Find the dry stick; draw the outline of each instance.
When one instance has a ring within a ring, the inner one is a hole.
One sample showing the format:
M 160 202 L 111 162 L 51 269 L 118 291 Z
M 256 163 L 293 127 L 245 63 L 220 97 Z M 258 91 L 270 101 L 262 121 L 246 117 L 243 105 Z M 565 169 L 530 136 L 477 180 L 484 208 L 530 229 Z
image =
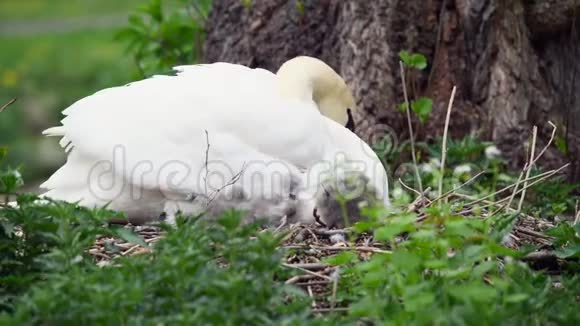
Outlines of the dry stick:
M 361 246 L 355 247 L 340 247 L 320 246 L 310 246 L 310 248 L 319 250 L 338 251 L 355 251 L 368 252 L 379 253 L 390 254 L 393 252 L 389 251 L 380 249 L 372 247 L 365 247 Z
M 321 235 L 330 236 L 338 234 L 343 234 L 350 233 L 352 232 L 352 228 L 347 228 L 343 229 L 337 229 L 329 230 L 319 229 L 315 229 L 312 231 L 316 234 Z
M 287 268 L 288 267 L 295 268 L 299 268 L 311 270 L 323 270 L 326 268 L 331 267 L 330 265 L 322 263 L 306 263 L 290 264 L 286 263 Z
M 303 272 L 311 275 L 314 276 L 325 279 L 326 280 L 331 281 L 333 280 L 329 277 L 328 276 L 313 272 L 307 269 L 302 268 L 293 266 L 293 265 L 288 264 L 285 263 L 281 264 L 285 267 L 299 270 Z
M 529 160 L 530 164 L 527 168 L 526 175 L 526 179 L 529 178 L 533 164 L 534 160 L 535 151 L 537 136 L 537 126 L 533 126 L 532 137 L 532 145 L 530 153 L 530 158 Z M 524 190 L 521 195 L 517 211 L 520 212 L 522 208 L 526 193 L 526 190 Z M 524 189 L 526 188 L 527 182 L 524 182 Z
M 524 175 L 524 172 L 527 168 L 528 164 L 527 162 L 524 166 L 524 168 L 519 175 L 514 187 L 514 189 L 510 197 L 510 199 L 507 205 L 507 207 L 511 207 L 511 205 L 515 197 L 518 190 L 519 185 Z M 530 176 L 527 176 L 526 179 L 527 180 L 528 178 Z M 526 184 L 527 184 L 527 182 L 526 180 Z
M 312 305 L 311 303 L 312 308 L 315 308 L 317 306 L 316 302 L 312 289 L 310 285 L 309 286 L 308 284 L 307 289 L 309 295 L 312 299 Z
M 468 185 L 474 181 L 482 175 L 488 171 L 486 171 L 485 170 L 480 172 L 462 184 L 455 188 L 441 195 L 433 200 L 430 204 L 426 205 L 427 207 L 431 205 L 431 204 L 440 200 L 454 193 L 458 190 Z
M 416 157 L 414 135 L 410 111 L 410 105 L 406 85 L 405 71 L 404 66 L 402 61 L 399 62 L 400 68 L 400 73 L 402 82 L 405 101 L 405 105 L 408 125 L 410 136 L 411 147 L 412 153 L 412 158 L 414 166 L 416 177 L 419 187 L 421 193 L 423 193 L 423 188 Z
M 550 138 L 548 142 L 544 147 L 540 153 L 534 158 L 532 154 L 532 158 L 524 167 L 524 168 L 520 174 L 516 183 L 509 202 L 506 206 L 510 208 L 515 196 L 518 188 L 524 173 L 526 173 L 526 177 L 524 180 L 526 186 L 527 182 L 533 178 L 540 177 L 551 172 L 549 171 L 544 174 L 541 174 L 532 178 L 529 177 L 529 172 L 531 168 L 536 161 L 540 159 L 551 145 L 554 140 L 556 134 L 557 128 L 555 124 L 548 120 L 548 124 L 553 127 L 552 133 Z M 506 190 L 506 187 L 498 192 L 485 197 L 484 198 L 488 198 Z M 496 211 L 491 215 L 494 215 L 505 207 L 503 207 Z M 535 149 L 535 139 L 534 141 L 533 152 Z M 537 135 L 537 128 L 534 126 L 536 133 Z M 521 211 L 521 207 L 519 207 L 518 211 Z
M 539 183 L 551 177 L 566 168 L 571 164 L 569 163 L 555 170 L 551 170 L 545 177 L 540 178 L 522 188 L 523 189 L 519 190 L 515 193 L 516 195 L 524 191 L 529 188 L 530 188 Z M 508 200 L 509 200 L 509 198 L 505 198 L 493 203 L 496 205 L 498 205 Z M 480 202 L 484 200 L 479 200 L 476 202 Z M 469 202 L 466 206 L 470 206 Z
M 446 157 L 447 151 L 447 143 L 448 131 L 450 119 L 451 111 L 455 97 L 457 87 L 454 85 L 452 92 L 448 107 L 447 112 L 445 123 L 443 139 L 442 148 L 442 154 L 440 174 L 439 185 L 439 196 L 443 196 L 443 183 L 445 164 Z
M 507 186 L 491 194 L 478 199 L 472 199 L 472 203 L 471 201 L 465 205 L 470 206 L 480 202 L 495 196 L 508 190 L 512 189 L 516 184 L 512 184 L 512 185 Z M 525 180 L 529 181 L 542 178 L 547 175 L 552 173 L 555 170 L 551 170 L 535 176 L 533 176 Z M 569 164 L 565 165 L 568 166 Z
M 431 205 L 433 203 L 427 198 L 427 194 L 431 191 L 431 187 L 427 187 L 422 194 L 415 199 L 412 203 L 407 206 L 407 211 L 412 212 L 416 211 L 419 206 L 423 204 L 423 203 L 424 198 L 427 202 L 427 206 Z
M 285 281 L 285 284 L 293 284 L 302 281 L 308 281 L 316 278 L 318 276 L 308 275 L 296 275 L 298 276 L 294 276 L 289 279 Z M 327 281 L 327 283 L 330 283 L 330 281 Z
M 314 309 L 313 308 L 312 313 L 324 313 L 341 312 L 348 312 L 349 310 L 349 308 L 317 308 L 319 309 Z
M 336 299 L 338 283 L 340 272 L 340 266 L 338 266 L 334 272 L 332 278 L 333 278 L 333 282 L 332 293 L 331 301 L 330 305 L 331 309 L 334 309 L 336 305 Z
M 490 202 L 486 200 L 489 196 L 479 199 L 473 201 L 469 203 L 465 204 L 465 206 L 472 206 L 478 203 L 483 202 L 487 204 L 487 205 L 478 208 L 474 207 L 460 212 L 464 214 L 474 211 L 476 209 L 482 209 L 493 206 L 498 206 L 504 202 L 513 199 L 516 195 L 521 193 L 525 189 L 527 189 L 551 177 L 556 174 L 570 165 L 569 163 L 558 169 L 549 171 L 538 176 L 532 177 L 528 179 L 531 180 L 537 179 L 532 183 L 528 185 L 524 188 L 514 192 L 510 197 L 501 199 L 496 202 Z M 494 216 L 493 215 L 507 207 L 508 211 L 516 212 L 516 210 L 511 208 L 507 205 L 503 204 L 500 209 L 493 212 L 490 216 Z M 473 197 L 465 195 L 455 193 L 452 195 L 472 200 Z M 508 189 L 514 186 L 514 185 L 505 188 L 503 189 Z
M 423 192 L 422 190 L 420 191 L 414 189 L 407 185 L 399 178 L 398 180 L 401 185 L 408 190 L 412 192 L 413 192 L 419 196 L 423 197 Z
M 5 109 L 11 105 L 16 102 L 17 98 L 12 98 L 11 100 L 0 108 L 0 113 L 4 111 Z

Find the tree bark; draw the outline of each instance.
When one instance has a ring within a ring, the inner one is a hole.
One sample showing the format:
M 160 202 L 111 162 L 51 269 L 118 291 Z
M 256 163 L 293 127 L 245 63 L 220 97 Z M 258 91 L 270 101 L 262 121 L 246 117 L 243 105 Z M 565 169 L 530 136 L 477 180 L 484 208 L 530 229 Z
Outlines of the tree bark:
M 265 68 L 274 71 L 286 60 L 299 55 L 315 56 L 325 61 L 341 74 L 351 88 L 361 109 L 356 119 L 366 127 L 358 129 L 361 137 L 373 142 L 385 132 L 385 124 L 401 141 L 408 138 L 406 117 L 395 108 L 403 100 L 402 85 L 399 73 L 399 51 L 406 50 L 425 54 L 431 63 L 425 72 L 409 72 L 408 85 L 412 97 L 427 96 L 434 100 L 433 114 L 425 125 L 414 121 L 419 139 L 432 139 L 442 134 L 446 109 L 452 87 L 457 84 L 458 90 L 449 131 L 455 137 L 474 135 L 496 142 L 513 167 L 521 167 L 525 160 L 526 148 L 533 124 L 539 127 L 539 146 L 543 146 L 553 132 L 547 121 L 554 121 L 558 126 L 559 143 L 567 143 L 567 153 L 551 148 L 540 163 L 546 167 L 553 167 L 568 161 L 572 163 L 568 173 L 572 181 L 580 181 L 580 51 L 578 15 L 580 11 L 580 0 L 410 0 L 406 1 L 390 0 L 255 0 L 251 6 L 245 7 L 240 0 L 215 0 L 210 17 L 204 52 L 206 62 L 225 61 Z

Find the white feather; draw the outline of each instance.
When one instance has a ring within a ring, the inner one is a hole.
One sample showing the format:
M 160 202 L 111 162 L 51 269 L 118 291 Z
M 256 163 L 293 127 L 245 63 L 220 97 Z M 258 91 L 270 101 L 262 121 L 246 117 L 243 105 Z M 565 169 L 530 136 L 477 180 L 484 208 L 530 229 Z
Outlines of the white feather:
M 302 193 L 313 195 L 319 180 L 312 180 L 311 175 L 319 175 L 325 168 L 320 162 L 334 163 L 338 153 L 345 153 L 347 159 L 361 161 L 368 166 L 362 170 L 380 191 L 380 195 L 388 204 L 388 189 L 384 170 L 377 171 L 368 167 L 380 163 L 377 157 L 364 142 L 344 127 L 321 115 L 314 102 L 281 97 L 276 86 L 276 75 L 265 70 L 224 63 L 176 67 L 177 76 L 157 76 L 122 86 L 105 89 L 78 101 L 63 111 L 62 126 L 47 129 L 44 134 L 50 136 L 62 136 L 61 145 L 69 153 L 67 162 L 40 187 L 48 189 L 46 196 L 67 201 L 78 201 L 87 206 L 100 206 L 109 203 L 111 208 L 127 212 L 131 215 L 158 215 L 169 202 L 172 207 L 186 206 L 188 196 L 194 194 L 220 201 L 232 192 L 222 191 L 234 178 L 239 177 L 235 184 L 251 200 L 259 198 L 274 199 L 289 193 L 292 184 L 296 179 L 303 186 Z M 257 183 L 253 177 L 262 178 Z

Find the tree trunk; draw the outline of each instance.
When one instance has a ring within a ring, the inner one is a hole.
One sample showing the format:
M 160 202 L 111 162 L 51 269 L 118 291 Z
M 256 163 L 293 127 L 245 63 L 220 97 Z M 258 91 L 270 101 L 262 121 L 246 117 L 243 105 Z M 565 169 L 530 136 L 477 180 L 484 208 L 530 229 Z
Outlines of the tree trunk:
M 204 53 L 206 62 L 225 61 L 265 68 L 274 71 L 287 59 L 300 55 L 315 56 L 327 62 L 343 76 L 351 88 L 361 108 L 357 120 L 367 127 L 358 130 L 362 138 L 373 141 L 388 130 L 401 140 L 409 138 L 406 119 L 395 107 L 404 100 L 399 70 L 399 51 L 419 52 L 427 56 L 431 64 L 425 72 L 408 71 L 408 87 L 413 97 L 426 96 L 434 100 L 433 114 L 425 125 L 414 122 L 419 139 L 431 139 L 442 134 L 447 105 L 453 85 L 458 87 L 450 128 L 453 137 L 473 135 L 496 142 L 513 167 L 521 167 L 525 161 L 526 148 L 533 124 L 539 127 L 538 146 L 544 146 L 553 131 L 548 121 L 558 124 L 558 144 L 567 144 L 567 152 L 551 147 L 540 163 L 548 168 L 570 161 L 572 165 L 568 172 L 572 180 L 580 181 L 580 81 L 580 57 L 579 26 L 576 12 L 580 12 L 580 0 L 372 0 L 257 0 L 245 7 L 240 0 L 215 0 L 209 21 Z

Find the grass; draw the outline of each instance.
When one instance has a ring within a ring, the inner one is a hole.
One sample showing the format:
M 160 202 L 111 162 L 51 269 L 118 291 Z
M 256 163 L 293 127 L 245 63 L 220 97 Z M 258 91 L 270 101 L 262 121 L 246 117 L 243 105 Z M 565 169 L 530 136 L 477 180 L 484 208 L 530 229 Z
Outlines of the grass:
M 75 101 L 100 89 L 125 83 L 135 76 L 134 64 L 125 52 L 125 45 L 113 39 L 117 28 L 103 28 L 88 28 L 57 33 L 44 33 L 40 29 L 37 34 L 0 36 L 2 47 L 0 51 L 0 103 L 5 103 L 13 97 L 19 99 L 10 109 L 3 112 L 0 121 L 1 146 L 10 147 L 10 154 L 6 162 L 12 166 L 22 163 L 25 167 L 22 172 L 28 181 L 34 182 L 45 177 L 62 163 L 64 156 L 56 146 L 56 141 L 41 138 L 41 130 L 56 125 L 61 118 L 60 111 Z M 0 1 L 0 20 L 8 19 L 21 21 L 50 19 L 78 16 L 87 13 L 94 15 L 113 13 L 128 14 L 140 1 L 41 1 L 37 0 L 23 1 Z
M 34 36 L 0 39 L 4 50 L 0 54 L 0 61 L 4 63 L 0 69 L 0 102 L 4 103 L 15 96 L 19 101 L 3 114 L 0 120 L 0 132 L 3 136 L 2 143 L 12 149 L 8 162 L 14 164 L 18 161 L 27 167 L 22 171 L 29 180 L 42 177 L 51 170 L 63 159 L 61 151 L 53 147 L 49 151 L 42 148 L 51 142 L 42 142 L 40 133 L 43 129 L 57 124 L 61 117 L 59 112 L 78 99 L 88 95 L 102 88 L 122 84 L 128 81 L 132 73 L 133 65 L 125 55 L 123 46 L 113 40 L 113 30 L 100 30 L 96 31 L 79 31 L 63 34 Z M 39 157 L 40 152 L 50 152 L 50 156 Z
M 124 0 L 122 1 L 114 0 L 27 0 L 23 1 L 19 0 L 2 0 L 0 3 L 0 21 L 7 22 L 18 20 L 36 19 L 40 18 L 45 19 L 61 18 L 93 15 L 112 14 L 122 12 L 127 12 L 144 2 L 141 0 Z

